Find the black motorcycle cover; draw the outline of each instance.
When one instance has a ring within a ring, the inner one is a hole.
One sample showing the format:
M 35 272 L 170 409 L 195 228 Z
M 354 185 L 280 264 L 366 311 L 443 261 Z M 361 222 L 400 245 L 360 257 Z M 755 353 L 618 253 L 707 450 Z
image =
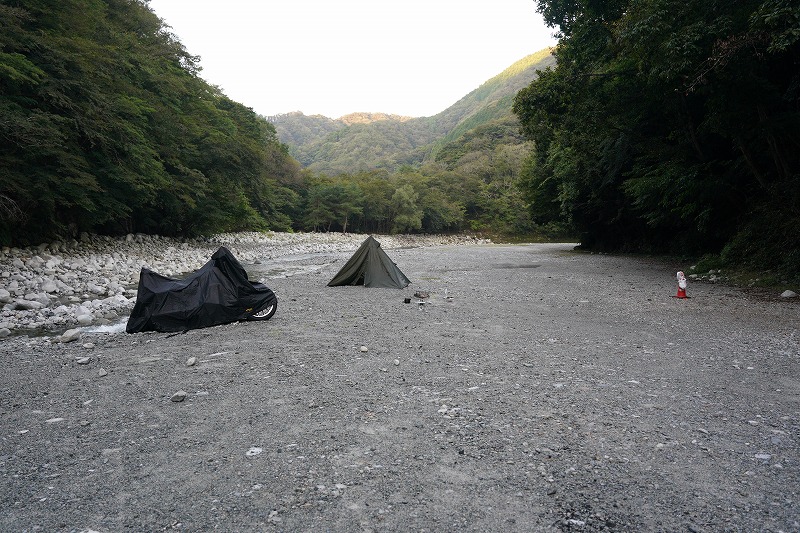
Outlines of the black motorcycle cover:
M 277 299 L 273 291 L 261 283 L 249 281 L 246 271 L 227 248 L 221 246 L 203 267 L 183 279 L 175 279 L 164 276 L 145 268 L 141 270 L 136 302 L 126 326 L 127 333 L 149 331 L 174 332 L 206 327 L 248 319 L 255 313 L 277 303 Z

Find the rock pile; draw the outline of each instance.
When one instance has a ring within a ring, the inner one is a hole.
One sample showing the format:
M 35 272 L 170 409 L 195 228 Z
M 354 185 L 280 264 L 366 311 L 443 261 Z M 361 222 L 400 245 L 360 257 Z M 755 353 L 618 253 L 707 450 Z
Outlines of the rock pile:
M 130 234 L 123 238 L 82 234 L 78 240 L 59 241 L 26 248 L 3 248 L 0 254 L 0 338 L 16 332 L 60 330 L 84 326 L 115 324 L 128 315 L 135 302 L 139 273 L 143 266 L 167 276 L 179 277 L 202 266 L 219 246 L 226 246 L 245 264 L 274 258 L 302 254 L 354 251 L 364 239 L 364 235 L 333 233 L 251 233 L 220 234 L 200 239 L 173 239 L 154 235 Z M 467 236 L 431 236 L 395 235 L 378 237 L 384 248 L 489 242 Z

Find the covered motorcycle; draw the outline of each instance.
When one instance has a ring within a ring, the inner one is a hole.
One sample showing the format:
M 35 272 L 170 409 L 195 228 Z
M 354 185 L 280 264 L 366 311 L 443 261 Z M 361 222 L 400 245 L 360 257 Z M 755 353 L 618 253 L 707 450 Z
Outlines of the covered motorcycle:
M 205 265 L 183 279 L 175 279 L 164 276 L 146 268 L 141 270 L 136 302 L 126 326 L 128 334 L 146 331 L 175 332 L 212 326 L 243 320 L 267 320 L 273 316 L 277 308 L 277 298 L 271 289 L 260 283 L 250 281 L 244 268 L 227 248 L 221 246 Z

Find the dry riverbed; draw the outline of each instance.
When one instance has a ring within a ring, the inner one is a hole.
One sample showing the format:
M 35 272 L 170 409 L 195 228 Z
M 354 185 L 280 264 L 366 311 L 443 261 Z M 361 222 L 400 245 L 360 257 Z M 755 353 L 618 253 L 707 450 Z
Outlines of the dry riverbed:
M 688 266 L 653 260 L 574 253 L 569 245 L 483 245 L 394 248 L 386 251 L 413 282 L 406 290 L 325 287 L 351 253 L 341 251 L 285 257 L 248 267 L 279 295 L 279 310 L 269 322 L 240 323 L 176 334 L 84 334 L 77 342 L 53 343 L 48 339 L 13 336 L 0 341 L 0 528 L 4 531 L 444 531 L 800 531 L 800 304 L 796 300 L 756 297 L 722 285 L 689 282 L 688 299 L 675 299 L 675 272 Z M 415 291 L 430 292 L 421 305 Z

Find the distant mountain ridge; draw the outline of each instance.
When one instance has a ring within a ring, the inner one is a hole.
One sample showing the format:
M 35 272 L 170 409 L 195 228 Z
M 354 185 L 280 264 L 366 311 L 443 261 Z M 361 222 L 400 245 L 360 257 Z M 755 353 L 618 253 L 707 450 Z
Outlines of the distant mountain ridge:
M 403 165 L 417 165 L 434 158 L 442 148 L 472 130 L 495 121 L 516 120 L 511 109 L 515 94 L 536 79 L 539 71 L 556 64 L 549 48 L 521 59 L 465 96 L 445 110 L 433 116 L 416 118 L 380 113 L 352 113 L 334 120 L 320 115 L 306 116 L 301 111 L 266 118 L 275 126 L 280 141 L 289 147 L 290 154 L 304 166 L 314 171 L 331 175 L 382 169 L 392 171 Z

